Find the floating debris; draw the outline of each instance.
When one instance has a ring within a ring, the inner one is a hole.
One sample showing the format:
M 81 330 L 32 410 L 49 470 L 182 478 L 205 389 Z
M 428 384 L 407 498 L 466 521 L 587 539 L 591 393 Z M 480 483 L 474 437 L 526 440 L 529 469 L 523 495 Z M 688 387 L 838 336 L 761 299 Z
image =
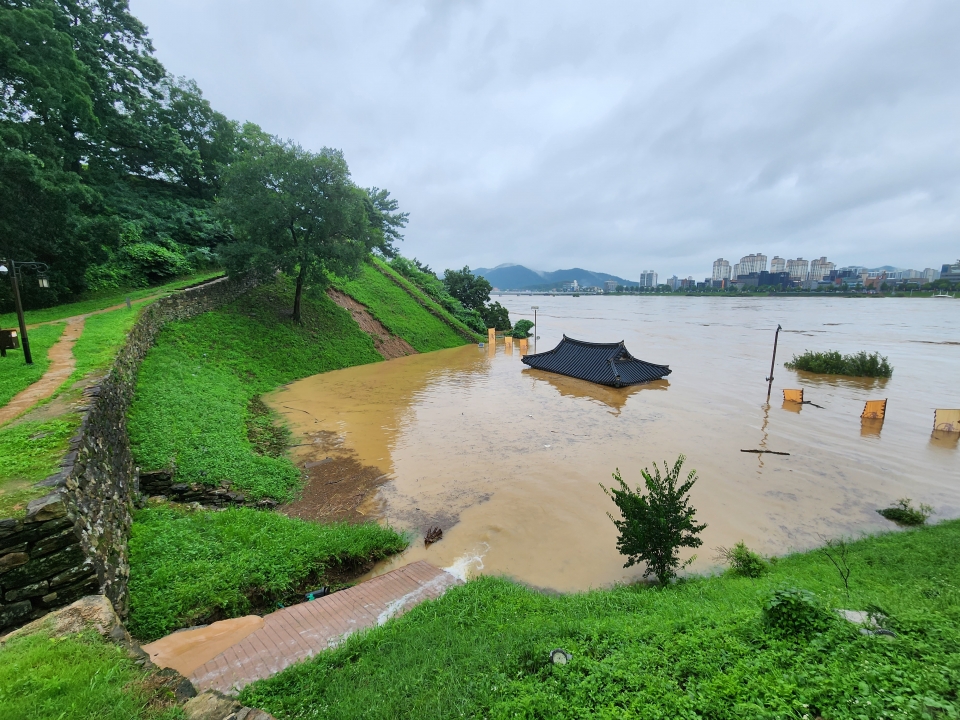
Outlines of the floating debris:
M 758 449 L 741 449 L 740 451 L 745 453 L 766 454 L 771 454 L 785 456 L 789 456 L 791 453 L 775 451 Z
M 441 528 L 436 526 L 428 529 L 425 535 L 424 542 L 425 547 L 426 547 L 442 539 L 443 533 Z

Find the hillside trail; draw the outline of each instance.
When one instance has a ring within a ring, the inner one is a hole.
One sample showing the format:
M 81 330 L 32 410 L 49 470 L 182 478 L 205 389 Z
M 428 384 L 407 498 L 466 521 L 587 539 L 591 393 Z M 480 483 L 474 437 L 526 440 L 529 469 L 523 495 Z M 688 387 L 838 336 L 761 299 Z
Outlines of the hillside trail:
M 51 397 L 72 374 L 76 366 L 76 359 L 73 353 L 74 344 L 82 334 L 87 318 L 125 308 L 128 305 L 124 302 L 113 306 L 69 317 L 27 325 L 28 330 L 42 326 L 66 322 L 66 328 L 55 344 L 48 351 L 49 366 L 41 378 L 17 394 L 4 406 L 0 409 L 0 426 L 12 421 L 41 401 Z M 142 305 L 163 296 L 163 292 L 131 302 L 131 306 Z

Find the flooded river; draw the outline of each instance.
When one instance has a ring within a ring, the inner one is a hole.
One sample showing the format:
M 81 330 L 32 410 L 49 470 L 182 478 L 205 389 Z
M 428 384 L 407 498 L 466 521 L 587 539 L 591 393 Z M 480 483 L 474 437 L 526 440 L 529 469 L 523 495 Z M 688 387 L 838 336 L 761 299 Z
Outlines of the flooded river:
M 934 408 L 960 408 L 960 303 L 931 299 L 596 297 L 503 297 L 513 320 L 532 316 L 531 304 L 539 305 L 539 351 L 553 348 L 563 335 L 595 342 L 623 341 L 635 357 L 672 367 L 667 380 L 619 390 L 529 369 L 520 362 L 518 349 L 463 347 L 323 374 L 294 383 L 267 398 L 301 438 L 295 459 L 311 473 L 311 487 L 293 513 L 306 517 L 369 517 L 422 534 L 428 526 L 441 526 L 444 539 L 426 549 L 421 542 L 374 572 L 419 559 L 468 573 L 503 574 L 537 587 L 569 592 L 639 578 L 643 568 L 625 570 L 615 547 L 616 531 L 606 513 L 617 509 L 600 488 L 618 467 L 629 485 L 641 484 L 640 468 L 686 455 L 685 470 L 696 468 L 699 478 L 692 492 L 698 520 L 708 524 L 693 570 L 713 567 L 714 548 L 742 541 L 769 555 L 811 547 L 823 538 L 891 528 L 875 511 L 905 496 L 933 506 L 939 518 L 960 516 L 960 450 L 954 441 L 931 437 Z M 786 370 L 782 362 L 806 350 L 881 351 L 896 369 L 890 381 L 815 376 Z M 888 398 L 887 417 L 881 426 L 860 424 L 865 400 Z M 771 404 L 765 402 L 774 329 L 782 324 Z M 782 388 L 804 388 L 806 398 L 823 408 L 783 404 Z M 741 449 L 767 449 L 791 454 L 787 456 L 741 453 Z

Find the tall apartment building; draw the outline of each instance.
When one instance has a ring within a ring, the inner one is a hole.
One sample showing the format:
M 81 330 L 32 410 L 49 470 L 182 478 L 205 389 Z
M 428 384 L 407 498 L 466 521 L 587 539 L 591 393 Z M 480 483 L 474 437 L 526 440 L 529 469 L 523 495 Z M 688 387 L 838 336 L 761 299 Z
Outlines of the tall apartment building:
M 786 260 L 778 256 L 774 256 L 771 261 L 770 270 L 771 273 L 780 273 L 786 271 Z
M 786 270 L 790 275 L 791 279 L 802 281 L 806 278 L 809 271 L 809 261 L 800 258 L 786 261 Z
M 766 271 L 767 257 L 760 253 L 743 256 L 737 266 L 739 270 L 734 274 L 737 276 L 742 274 L 747 275 L 753 273 L 758 273 Z
M 731 279 L 731 267 L 729 261 L 722 258 L 719 258 L 713 262 L 712 280 L 727 280 Z
M 657 273 L 652 270 L 642 271 L 640 275 L 639 284 L 640 287 L 657 287 Z
M 923 276 L 927 282 L 932 282 L 940 278 L 940 271 L 932 268 L 926 268 L 923 272 Z
M 810 262 L 810 272 L 809 270 L 810 279 L 818 282 L 831 273 L 835 268 L 835 263 L 829 262 L 825 256 L 823 256 L 818 259 L 815 259 Z

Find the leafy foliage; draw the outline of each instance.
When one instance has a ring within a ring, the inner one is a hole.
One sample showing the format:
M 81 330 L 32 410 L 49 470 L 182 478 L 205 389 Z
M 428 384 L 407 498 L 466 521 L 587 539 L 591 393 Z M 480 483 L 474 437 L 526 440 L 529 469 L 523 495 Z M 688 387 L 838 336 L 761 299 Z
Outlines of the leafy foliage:
M 415 258 L 411 260 L 398 254 L 390 260 L 389 264 L 392 269 L 416 285 L 422 291 L 460 321 L 474 331 L 482 334 L 486 332 L 487 325 L 483 316 L 476 310 L 467 310 L 460 301 L 449 294 L 445 285 L 429 267 L 421 263 Z
M 826 607 L 851 607 L 817 551 L 780 558 L 763 577 L 755 580 L 730 575 L 690 578 L 664 588 L 637 585 L 559 595 L 547 594 L 498 578 L 480 577 L 377 628 L 349 637 L 342 645 L 244 689 L 241 699 L 284 720 L 322 716 L 345 718 L 604 718 L 608 717 L 761 719 L 823 717 L 838 720 L 955 717 L 960 671 L 955 659 L 960 651 L 960 555 L 943 551 L 960 543 L 960 520 L 903 533 L 889 533 L 852 543 L 851 552 L 861 570 L 853 607 L 882 606 L 897 639 L 862 636 L 849 622 L 832 622 L 806 642 L 766 626 L 757 597 L 786 586 L 814 592 Z M 547 653 L 558 646 L 572 653 L 574 660 L 563 666 L 546 663 Z
M 156 697 L 150 688 L 149 675 L 130 658 L 124 648 L 109 642 L 91 631 L 80 634 L 56 638 L 38 633 L 12 639 L 0 647 L 0 715 L 4 718 L 29 718 L 33 720 L 60 720 L 64 718 L 79 720 L 175 720 L 185 717 L 179 707 L 170 703 L 167 697 Z
M 486 324 L 488 328 L 495 328 L 496 330 L 507 331 L 511 329 L 511 325 L 507 308 L 503 306 L 498 302 L 492 302 L 484 308 L 482 313 Z
M 813 592 L 795 587 L 784 587 L 770 591 L 763 603 L 763 617 L 768 626 L 785 634 L 796 636 L 805 636 L 825 628 L 829 616 Z
M 355 566 L 404 550 L 407 539 L 390 528 L 373 523 L 357 524 L 315 524 L 272 512 L 239 507 L 222 511 L 191 511 L 163 506 L 146 508 L 136 514 L 130 541 L 130 631 L 142 640 L 153 640 L 181 627 L 247 614 L 253 610 L 268 611 L 297 600 L 308 585 L 319 583 L 331 571 L 346 566 Z
M 791 361 L 784 365 L 790 370 L 801 370 L 815 373 L 867 377 L 879 377 L 888 378 L 892 376 L 893 368 L 889 364 L 888 359 L 876 353 L 868 354 L 862 351 L 856 354 L 848 355 L 842 355 L 836 351 L 819 352 L 807 351 L 799 357 L 795 355 Z
M 254 454 L 248 434 L 249 404 L 253 396 L 293 380 L 329 370 L 382 360 L 368 335 L 362 332 L 348 313 L 324 296 L 304 299 L 302 324 L 294 324 L 288 316 L 294 289 L 289 281 L 279 281 L 261 287 L 232 304 L 186 321 L 167 324 L 141 366 L 128 426 L 136 461 L 145 471 L 175 466 L 178 481 L 216 485 L 229 480 L 235 489 L 253 496 L 290 500 L 301 482 L 298 470 L 287 458 Z
M 876 511 L 885 518 L 903 526 L 916 526 L 923 525 L 933 512 L 932 506 L 921 504 L 918 508 L 914 508 L 910 498 L 901 498 L 894 506 Z
M 739 541 L 733 548 L 717 547 L 717 558 L 728 563 L 735 574 L 750 578 L 759 578 L 767 569 L 767 564 L 761 556 L 748 548 L 743 541 Z
M 521 319 L 514 324 L 511 334 L 514 338 L 526 338 L 530 336 L 530 330 L 534 327 L 534 323 L 527 319 Z
M 678 550 L 682 547 L 699 547 L 703 542 L 697 536 L 707 525 L 694 523 L 695 509 L 690 505 L 688 493 L 697 479 L 695 470 L 691 471 L 679 487 L 680 473 L 685 457 L 681 454 L 671 469 L 664 461 L 664 476 L 655 463 L 653 475 L 645 468 L 641 471 L 647 493 L 631 489 L 623 480 L 618 469 L 613 475 L 619 486 L 609 490 L 600 485 L 621 511 L 622 519 L 618 520 L 609 514 L 620 533 L 617 543 L 618 551 L 629 558 L 623 567 L 629 567 L 640 562 L 647 562 L 644 578 L 654 573 L 663 585 L 674 577 L 680 565 Z
M 481 276 L 475 276 L 467 265 L 460 270 L 447 269 L 444 273 L 443 281 L 448 293 L 462 303 L 465 308 L 482 312 L 486 305 L 491 300 L 489 295 L 492 288 L 489 282 Z

